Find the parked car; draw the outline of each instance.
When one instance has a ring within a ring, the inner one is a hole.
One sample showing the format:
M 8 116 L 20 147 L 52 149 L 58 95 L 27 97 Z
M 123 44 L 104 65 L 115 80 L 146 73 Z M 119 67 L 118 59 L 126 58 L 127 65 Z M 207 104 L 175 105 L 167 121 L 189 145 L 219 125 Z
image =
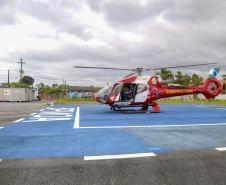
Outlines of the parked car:
M 69 93 L 69 97 L 72 98 L 81 98 L 81 94 L 78 92 L 71 92 L 73 93 Z

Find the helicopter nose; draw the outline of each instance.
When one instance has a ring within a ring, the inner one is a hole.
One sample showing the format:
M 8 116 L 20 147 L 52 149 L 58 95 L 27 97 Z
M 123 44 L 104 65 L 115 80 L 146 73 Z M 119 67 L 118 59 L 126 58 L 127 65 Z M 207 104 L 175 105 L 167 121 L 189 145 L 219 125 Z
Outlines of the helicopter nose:
M 100 101 L 100 97 L 96 96 L 95 99 L 96 101 L 102 103 Z
M 100 97 L 97 93 L 95 96 L 95 100 L 98 102 L 100 102 Z

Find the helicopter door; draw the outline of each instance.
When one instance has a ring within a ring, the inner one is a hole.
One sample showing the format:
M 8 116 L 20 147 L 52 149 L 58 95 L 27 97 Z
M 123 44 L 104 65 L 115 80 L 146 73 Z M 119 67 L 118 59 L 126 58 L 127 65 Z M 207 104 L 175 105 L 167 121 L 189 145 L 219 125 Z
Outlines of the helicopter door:
M 136 84 L 130 83 L 125 83 L 125 85 L 124 83 L 121 91 L 120 100 L 122 102 L 132 102 L 134 99 L 136 87 Z
M 134 102 L 145 102 L 148 96 L 148 85 L 145 83 L 138 83 L 137 86 L 137 90 Z

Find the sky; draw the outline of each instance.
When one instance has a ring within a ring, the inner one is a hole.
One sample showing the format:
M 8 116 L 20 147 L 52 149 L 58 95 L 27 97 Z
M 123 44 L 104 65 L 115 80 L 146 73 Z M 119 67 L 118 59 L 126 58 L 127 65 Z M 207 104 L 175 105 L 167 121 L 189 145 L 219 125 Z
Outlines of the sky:
M 31 0 L 27 1 L 23 0 L 0 0 L 0 82 L 7 82 L 7 70 L 10 69 L 10 81 L 19 81 L 19 58 L 23 58 L 25 63 L 23 67 L 25 74 L 34 77 L 36 85 L 41 82 L 48 84 L 62 83 L 64 78 L 69 85 L 96 85 L 101 86 L 107 83 L 114 82 L 129 73 L 126 71 L 87 70 L 79 69 L 74 69 L 73 66 L 80 65 L 89 66 L 135 68 L 138 67 L 150 68 L 202 63 L 213 62 L 218 62 L 217 66 L 222 68 L 222 74 L 226 74 L 226 1 L 222 0 L 206 0 L 202 1 L 192 0 L 91 0 Z M 211 65 L 209 66 L 192 67 L 184 69 L 177 69 L 188 74 L 196 73 L 204 77 L 207 76 L 209 69 L 216 66 Z

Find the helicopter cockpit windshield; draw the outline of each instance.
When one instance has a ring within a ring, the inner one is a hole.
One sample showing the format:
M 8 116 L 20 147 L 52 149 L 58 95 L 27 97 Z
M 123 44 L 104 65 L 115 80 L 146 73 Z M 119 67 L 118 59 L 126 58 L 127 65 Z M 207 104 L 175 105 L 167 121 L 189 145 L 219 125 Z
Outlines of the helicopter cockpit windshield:
M 133 100 L 135 95 L 136 89 L 136 84 L 132 83 L 118 83 L 120 84 L 116 84 L 111 93 L 111 94 L 116 95 L 118 95 L 116 99 L 114 100 L 117 101 L 122 102 L 131 101 Z
M 96 100 L 100 102 L 101 103 L 106 103 L 112 88 L 112 86 L 110 85 L 108 85 L 104 87 L 97 92 L 96 96 Z

